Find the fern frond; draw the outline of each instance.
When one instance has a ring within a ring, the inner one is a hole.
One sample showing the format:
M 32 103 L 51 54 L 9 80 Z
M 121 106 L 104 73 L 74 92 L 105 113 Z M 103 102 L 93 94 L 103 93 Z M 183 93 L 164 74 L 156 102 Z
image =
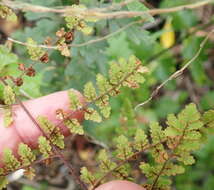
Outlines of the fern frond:
M 8 183 L 9 183 L 6 177 L 4 176 L 0 176 L 0 190 L 4 189 L 4 187 L 5 189 Z
M 77 95 L 73 90 L 69 90 L 68 93 L 69 98 L 70 102 L 70 108 L 71 110 L 75 110 L 79 109 L 82 105 Z
M 6 106 L 3 111 L 3 115 L 4 125 L 6 127 L 10 127 L 8 126 L 12 125 L 13 121 L 14 123 L 12 108 L 8 108 L 10 107 L 6 108 Z
M 134 148 L 138 151 L 139 151 L 145 148 L 149 143 L 147 137 L 147 136 L 143 130 L 142 129 L 138 129 L 136 132 L 134 142 Z
M 52 153 L 52 148 L 50 144 L 49 140 L 47 140 L 44 136 L 40 136 L 38 139 L 38 146 L 39 150 L 42 154 L 44 158 L 46 158 L 50 157 L 50 156 Z
M 214 133 L 214 110 L 210 110 L 204 113 L 202 119 L 205 126 L 206 124 L 206 130 L 208 131 L 212 131 L 210 132 Z
M 64 122 L 65 126 L 69 129 L 71 133 L 82 135 L 84 134 L 83 126 L 81 125 L 77 119 L 66 119 Z
M 17 18 L 16 14 L 12 11 L 13 10 L 8 7 L 3 5 L 0 5 L 0 18 L 5 19 L 8 21 L 13 22 L 17 22 Z
M 30 56 L 30 57 L 33 61 L 37 61 L 41 59 L 40 58 L 45 54 L 45 52 L 42 48 L 37 46 L 37 42 L 32 39 L 33 38 L 28 38 L 27 40 L 27 44 L 31 45 L 29 46 L 27 46 L 28 53 Z
M 102 117 L 100 115 L 96 110 L 92 108 L 88 108 L 85 113 L 85 119 L 88 120 L 89 120 L 100 123 L 102 121 Z
M 109 158 L 105 149 L 102 149 L 99 153 L 98 158 L 99 164 L 100 162 L 99 167 L 102 173 L 105 173 L 109 171 L 114 169 L 117 165 L 114 161 L 113 163 L 110 158 Z
M 87 102 L 94 101 L 94 100 L 97 96 L 96 90 L 92 82 L 89 82 L 85 84 L 84 89 L 84 95 L 86 98 L 86 100 Z
M 133 155 L 133 151 L 130 145 L 130 143 L 128 139 L 123 135 L 122 135 L 117 138 L 116 139 L 116 145 L 117 149 L 116 150 L 117 157 L 122 160 L 126 160 L 128 158 Z
M 43 116 L 38 116 L 38 118 L 37 119 L 40 126 L 45 133 L 45 134 L 49 136 L 49 138 L 50 142 L 62 149 L 64 148 L 64 136 L 60 131 L 60 129 L 53 124 L 48 120 L 49 119 Z
M 3 152 L 3 158 L 4 168 L 3 168 L 5 173 L 16 170 L 17 169 L 21 166 L 21 164 L 18 159 L 14 156 L 12 150 L 8 149 L 5 149 Z
M 22 164 L 22 166 L 27 166 L 31 164 L 32 162 L 36 160 L 36 155 L 34 154 L 29 146 L 23 143 L 20 143 L 18 149 L 18 153 L 20 157 Z
M 15 94 L 13 89 L 9 85 L 5 85 L 4 87 L 3 96 L 4 102 L 6 105 L 10 105 L 14 104 L 16 100 L 15 99 Z
M 81 173 L 80 177 L 82 181 L 88 184 L 93 186 L 96 180 L 95 176 L 89 171 L 88 170 L 86 167 L 82 167 L 80 173 Z

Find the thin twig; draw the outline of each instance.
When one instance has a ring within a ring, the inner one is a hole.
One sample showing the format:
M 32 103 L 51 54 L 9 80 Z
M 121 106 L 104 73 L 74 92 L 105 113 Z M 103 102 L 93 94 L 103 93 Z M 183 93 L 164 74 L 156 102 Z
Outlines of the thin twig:
M 206 0 L 197 2 L 190 4 L 175 7 L 159 9 L 154 9 L 143 11 L 118 11 L 106 13 L 99 11 L 99 8 L 91 9 L 75 8 L 67 6 L 61 9 L 51 8 L 35 5 L 25 3 L 15 2 L 7 0 L 2 0 L 4 1 L 0 2 L 1 5 L 5 5 L 11 8 L 16 9 L 20 9 L 24 11 L 29 11 L 34 12 L 45 13 L 49 12 L 61 14 L 63 16 L 76 16 L 82 18 L 88 18 L 86 17 L 92 18 L 103 19 L 124 18 L 128 18 L 132 17 L 143 16 L 147 14 L 155 15 L 159 14 L 170 13 L 179 11 L 187 9 L 196 9 L 198 8 L 214 2 L 213 0 Z
M 151 14 L 153 15 L 166 13 L 175 12 L 186 9 L 195 9 L 208 4 L 214 2 L 214 0 L 205 0 L 205 1 L 192 4 L 185 5 L 181 6 L 163 9 L 153 9 L 146 11 L 141 12 L 123 11 L 116 12 L 110 13 L 99 13 L 102 14 L 111 14 L 106 18 L 113 16 L 113 18 L 119 16 L 120 18 L 125 16 L 123 15 L 126 14 L 130 17 L 141 16 L 145 14 Z M 123 27 L 112 33 L 100 38 L 91 40 L 90 41 L 79 44 L 71 44 L 68 46 L 73 47 L 80 47 L 98 42 L 105 40 L 115 35 L 133 25 L 138 23 L 143 22 L 142 20 L 140 21 L 135 21 Z M 19 41 L 9 37 L 8 40 L 21 45 L 32 47 L 38 47 L 46 49 L 57 49 L 57 46 L 53 46 L 43 45 L 42 44 L 38 45 L 34 45 Z M 41 10 L 46 10 L 47 13 L 50 8 L 45 9 L 41 8 Z M 3 3 L 8 2 L 11 2 L 9 1 L 3 1 Z M 39 9 L 38 8 L 38 6 L 36 6 L 35 10 Z M 7 6 L 11 5 L 12 6 L 10 3 L 8 4 L 6 3 Z M 34 5 L 31 5 L 31 7 L 34 7 Z M 16 2 L 13 2 L 13 6 L 14 4 Z M 30 5 L 26 6 L 29 7 L 30 7 Z M 2 4 L 1 1 L 0 4 Z M 98 13 L 94 14 L 97 15 L 97 14 Z
M 67 46 L 72 47 L 80 47 L 88 45 L 102 41 L 103 41 L 114 36 L 119 33 L 125 30 L 133 25 L 140 23 L 141 23 L 145 20 L 137 20 L 139 21 L 134 21 L 117 30 L 116 31 L 104 36 L 103 37 L 91 40 L 78 44 L 70 44 Z M 17 44 L 30 47 L 38 47 L 46 49 L 57 49 L 57 46 L 50 46 L 38 44 L 36 45 L 30 44 L 16 40 L 12 38 L 8 37 L 8 40 Z
M 165 169 L 167 164 L 170 159 L 167 159 L 164 163 L 161 169 L 157 175 L 150 189 L 151 190 L 153 190 L 155 186 L 158 181 L 158 180 Z
M 135 1 L 139 1 L 137 0 L 125 0 L 119 3 L 114 3 L 111 5 L 107 7 L 103 8 L 99 8 L 98 10 L 103 12 L 106 11 L 117 9 L 119 9 Z
M 14 39 L 10 37 L 8 37 L 7 40 L 15 43 L 21 45 L 29 47 L 38 47 L 46 49 L 57 49 L 57 46 L 53 46 L 41 45 L 42 44 L 38 45 L 30 44 L 28 43 L 19 41 Z
M 191 64 L 197 59 L 204 47 L 211 34 L 214 32 L 214 30 L 212 30 L 212 31 L 208 33 L 208 34 L 203 41 L 202 41 L 198 50 L 194 57 L 187 62 L 183 67 L 174 73 L 162 83 L 154 90 L 149 98 L 145 101 L 139 104 L 135 107 L 135 110 L 142 106 L 143 106 L 148 103 L 158 94 L 159 90 L 163 87 L 170 81 L 176 78 L 182 74 L 186 68 L 188 68 L 190 64 Z
M 80 47 L 88 45 L 102 41 L 112 37 L 128 28 L 132 26 L 133 25 L 138 24 L 143 22 L 145 20 L 140 20 L 132 22 L 117 30 L 116 31 L 109 34 L 103 37 L 96 39 L 91 40 L 80 44 L 72 44 L 68 46 L 72 47 Z

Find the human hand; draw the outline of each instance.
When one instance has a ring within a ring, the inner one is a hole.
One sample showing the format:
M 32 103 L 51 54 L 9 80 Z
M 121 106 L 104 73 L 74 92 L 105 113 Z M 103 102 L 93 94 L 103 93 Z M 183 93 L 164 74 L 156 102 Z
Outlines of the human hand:
M 134 183 L 128 181 L 120 180 L 114 180 L 116 181 L 112 181 L 104 184 L 95 189 L 96 190 L 146 190 L 146 189 Z

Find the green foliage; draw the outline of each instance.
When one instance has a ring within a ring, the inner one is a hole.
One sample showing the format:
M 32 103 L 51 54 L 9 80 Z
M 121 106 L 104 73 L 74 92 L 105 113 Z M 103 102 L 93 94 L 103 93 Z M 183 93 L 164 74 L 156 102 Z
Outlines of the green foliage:
M 39 116 L 37 119 L 40 125 L 40 126 L 47 136 L 49 136 L 49 138 L 50 142 L 62 149 L 64 148 L 64 136 L 61 134 L 60 129 L 53 124 L 48 120 L 49 119 L 43 116 Z
M 9 106 L 7 107 L 5 107 L 4 110 L 4 118 L 3 116 L 4 121 L 4 125 L 5 127 L 9 127 L 13 122 L 13 116 L 12 109 L 11 105 L 15 103 L 16 101 L 14 90 L 8 85 L 5 85 L 4 88 L 3 95 L 3 99 L 5 104 Z
M 212 109 L 213 101 L 211 90 L 213 85 L 212 74 L 206 73 L 210 65 L 207 55 L 208 45 L 190 68 L 191 78 L 189 87 L 187 82 L 188 76 L 184 76 L 183 80 L 173 81 L 166 85 L 149 106 L 145 106 L 135 112 L 132 107 L 147 99 L 157 85 L 165 80 L 188 60 L 194 56 L 201 42 L 201 38 L 196 35 L 185 37 L 191 27 L 196 28 L 198 23 L 203 25 L 203 21 L 199 19 L 193 11 L 185 10 L 161 16 L 161 20 L 168 16 L 172 17 L 173 28 L 176 32 L 176 42 L 181 43 L 182 51 L 164 51 L 158 40 L 163 31 L 158 30 L 162 26 L 158 24 L 151 31 L 143 30 L 146 25 L 141 23 L 130 26 L 119 34 L 105 38 L 104 35 L 112 33 L 133 22 L 142 19 L 149 22 L 153 20 L 151 15 L 145 14 L 141 17 L 132 18 L 100 20 L 94 23 L 97 19 L 84 17 L 84 11 L 99 7 L 104 8 L 111 6 L 110 1 L 96 1 L 81 0 L 85 5 L 72 5 L 70 11 L 75 14 L 64 17 L 68 31 L 73 33 L 72 42 L 67 43 L 65 38 L 57 39 L 55 33 L 60 28 L 65 27 L 62 18 L 53 13 L 36 13 L 28 12 L 24 13 L 24 20 L 23 27 L 11 36 L 23 42 L 30 38 L 27 42 L 31 45 L 27 47 L 29 55 L 35 63 L 40 60 L 47 53 L 36 44 L 42 44 L 47 36 L 52 38 L 50 43 L 62 53 L 49 51 L 51 61 L 49 65 L 35 64 L 37 75 L 31 79 L 26 77 L 24 87 L 19 88 L 33 97 L 43 95 L 51 92 L 73 88 L 80 90 L 84 83 L 84 95 L 87 101 L 86 105 L 82 105 L 73 91 L 69 90 L 70 106 L 71 110 L 84 110 L 86 120 L 101 122 L 101 126 L 91 122 L 86 128 L 86 133 L 92 134 L 101 141 L 106 141 L 111 150 L 116 148 L 112 161 L 110 158 L 111 154 L 103 149 L 98 156 L 100 170 L 95 174 L 90 173 L 86 168 L 82 168 L 82 179 L 87 183 L 93 186 L 99 177 L 109 172 L 112 179 L 130 179 L 129 175 L 135 177 L 136 167 L 125 163 L 131 161 L 135 162 L 143 158 L 147 161 L 140 164 L 140 168 L 147 178 L 145 186 L 167 190 L 171 183 L 168 177 L 183 173 L 185 164 L 192 164 L 195 158 L 190 154 L 202 145 L 201 136 L 213 127 L 213 109 L 205 113 L 202 118 L 193 105 L 189 105 L 177 117 L 172 113 L 177 113 L 183 104 L 193 100 L 197 100 L 202 111 Z M 52 144 L 64 149 L 64 139 L 58 128 L 42 116 L 38 119 L 41 126 L 49 138 L 42 136 L 38 139 L 40 151 L 46 159 L 52 154 Z M 15 45 L 14 50 L 19 55 L 19 59 L 4 46 L 0 46 L 0 76 L 10 75 L 15 76 L 21 74 L 17 69 L 16 62 L 25 62 L 27 66 L 33 62 L 27 60 L 24 48 Z M 49 1 L 37 0 L 22 0 L 25 2 L 48 7 L 60 7 L 72 3 L 65 0 L 61 1 L 53 0 Z M 65 124 L 72 134 L 84 134 L 83 126 L 75 119 L 64 119 Z M 134 1 L 121 8 L 119 5 L 112 12 L 117 10 L 144 11 L 149 10 L 144 4 L 138 1 Z M 161 0 L 160 7 L 171 7 L 189 3 L 189 0 Z M 4 107 L 4 126 L 10 126 L 13 121 L 11 108 Z M 28 147 L 20 145 L 26 154 L 24 158 L 20 157 L 20 161 L 30 164 L 30 157 L 34 157 Z M 10 9 L 0 6 L 0 17 L 5 17 L 5 11 L 10 14 Z M 155 121 L 165 118 L 168 114 L 167 125 L 163 127 Z M 27 176 L 31 178 L 34 174 L 33 168 L 29 167 Z M 0 86 L 0 96 L 3 101 L 3 86 Z M 113 100 L 109 98 L 121 93 L 118 97 Z M 146 127 L 150 121 L 154 121 L 149 128 Z M 86 42 L 85 46 L 74 46 Z M 197 85 L 203 85 L 203 89 L 198 89 Z M 25 26 L 25 23 L 33 23 L 33 25 Z M 98 40 L 103 37 L 108 42 Z M 142 67 L 141 63 L 142 59 L 146 67 Z M 116 4 L 124 1 L 114 0 Z M 117 136 L 116 143 L 111 140 Z M 97 43 L 87 44 L 90 40 Z M 199 97 L 202 90 L 203 98 Z M 93 36 L 85 36 L 92 33 L 93 31 Z M 203 122 L 206 127 L 201 127 Z M 125 87 L 135 88 L 131 90 Z M 153 183 L 157 178 L 157 184 Z M 70 51 L 69 45 L 73 46 Z M 96 81 L 94 76 L 97 72 Z M 192 87 L 194 92 L 190 91 Z
M 212 172 L 214 168 L 214 166 L 213 159 L 209 159 L 213 157 L 214 153 L 213 145 L 214 141 L 214 140 L 213 136 L 209 136 L 207 140 L 207 144 L 202 147 L 204 148 L 200 150 L 194 153 L 194 154 L 197 159 L 197 160 L 196 164 L 190 167 L 185 167 L 185 173 L 181 175 L 176 176 L 175 181 L 176 188 L 179 190 L 211 190 L 213 186 L 213 177 Z M 202 184 L 198 185 L 199 181 Z
M 21 164 L 16 157 L 15 157 L 10 149 L 5 149 L 3 153 L 3 158 L 2 160 L 4 164 L 5 165 L 3 169 L 5 171 L 3 172 L 8 172 L 13 171 L 17 169 L 21 166 Z
M 136 130 L 135 139 L 134 148 L 139 151 L 143 149 L 148 145 L 148 141 L 147 136 L 143 130 L 142 129 L 138 129 Z
M 133 2 L 128 4 L 127 7 L 130 11 L 145 11 L 149 9 L 142 3 L 138 1 L 133 1 Z M 144 18 L 142 19 L 146 19 L 150 21 L 153 21 L 153 17 L 151 15 L 147 14 L 144 15 L 140 17 Z
M 102 120 L 102 118 L 98 112 L 92 108 L 88 108 L 85 114 L 85 119 L 88 120 L 89 120 L 100 123 Z
M 40 136 L 38 139 L 38 144 L 39 144 L 38 146 L 39 150 L 42 154 L 44 158 L 48 158 L 52 153 L 52 148 L 50 144 L 49 140 L 47 140 L 44 136 Z
M 18 154 L 19 154 L 22 165 L 23 166 L 27 166 L 31 164 L 32 162 L 36 160 L 36 158 L 35 154 L 34 154 L 29 146 L 23 143 L 20 143 L 18 149 Z
M 200 103 L 201 103 L 201 107 L 205 110 L 208 110 L 213 108 L 214 106 L 214 100 L 213 102 L 214 98 L 214 91 L 209 91 L 211 92 L 207 92 L 204 96 L 202 96 Z
M 185 171 L 184 165 L 190 165 L 194 163 L 196 159 L 190 154 L 195 150 L 199 149 L 202 142 L 201 134 L 200 130 L 202 129 L 204 124 L 201 120 L 202 120 L 201 116 L 197 109 L 195 104 L 189 104 L 176 116 L 173 114 L 169 114 L 166 121 L 167 125 L 165 129 L 156 122 L 152 122 L 149 127 L 150 128 L 148 136 L 143 129 L 138 128 L 133 136 L 128 137 L 121 135 L 116 138 L 114 159 L 118 160 L 120 162 L 111 161 L 105 149 L 101 151 L 98 157 L 100 163 L 98 172 L 102 176 L 97 181 L 107 174 L 111 174 L 116 179 L 127 179 L 130 174 L 130 165 L 126 163 L 136 159 L 136 157 L 148 150 L 151 154 L 153 158 L 153 161 L 141 162 L 139 166 L 140 170 L 144 173 L 147 178 L 147 182 L 143 185 L 147 187 L 164 190 L 166 189 L 170 189 L 171 181 L 169 177 L 184 173 Z M 211 112 L 205 114 L 207 122 L 211 116 Z M 94 176 L 96 174 L 90 174 Z
M 16 22 L 17 21 L 17 17 L 15 13 L 9 8 L 5 6 L 1 5 L 0 6 L 0 18 L 6 19 L 8 21 Z
M 125 160 L 132 155 L 133 155 L 132 149 L 128 140 L 125 136 L 121 135 L 122 136 L 119 136 L 116 140 L 117 153 L 116 153 L 118 158 L 122 160 Z
M 88 184 L 93 185 L 94 184 L 96 179 L 92 174 L 86 167 L 82 167 L 81 170 L 81 176 L 80 176 L 82 181 L 83 181 Z
M 12 111 L 10 108 L 4 108 L 4 116 L 3 117 L 4 121 L 4 125 L 5 127 L 9 127 L 13 122 Z
M 94 100 L 97 95 L 96 90 L 92 82 L 89 82 L 85 84 L 84 89 L 84 96 L 85 96 L 87 101 L 89 102 Z
M 12 88 L 8 85 L 7 85 L 5 86 L 4 87 L 4 101 L 6 105 L 10 105 L 14 104 L 16 100 L 15 99 L 15 94 Z
M 6 177 L 4 176 L 0 176 L 0 189 L 2 189 L 6 188 L 7 184 L 9 183 Z
M 16 66 L 15 68 L 16 63 L 18 60 L 18 59 L 17 55 L 14 54 L 10 52 L 9 48 L 5 47 L 7 46 L 0 45 L 0 63 L 1 61 L 0 70 L 0 75 L 1 77 L 6 76 L 12 74 L 13 76 L 17 73 Z M 1 94 L 1 98 L 2 97 L 2 93 L 0 90 Z
M 214 110 L 210 110 L 208 111 L 203 114 L 203 115 L 202 119 L 204 123 L 206 126 L 205 131 L 206 129 L 206 133 L 209 132 L 213 133 L 214 131 Z
M 31 59 L 35 61 L 41 60 L 40 59 L 45 53 L 45 52 L 42 48 L 38 47 L 37 46 L 36 40 L 35 42 L 32 38 L 28 38 L 27 43 L 28 44 L 30 45 L 28 47 L 27 45 L 28 54 L 29 54 Z
M 84 33 L 83 34 L 87 35 L 91 34 L 93 30 L 92 27 L 88 26 L 86 23 L 84 17 L 83 19 L 78 17 L 79 16 L 67 16 L 65 17 L 66 25 L 70 30 L 71 30 L 75 29 L 80 31 Z M 71 8 L 75 10 L 75 11 L 80 13 L 85 10 L 86 10 L 86 7 L 83 5 L 72 5 Z M 91 21 L 93 20 L 90 19 L 86 19 Z
M 67 128 L 68 128 L 71 133 L 82 135 L 84 134 L 83 126 L 81 125 L 77 119 L 67 119 L 69 120 L 65 120 L 64 123 Z
M 100 163 L 99 167 L 101 172 L 104 173 L 108 172 L 108 171 L 112 170 L 117 166 L 115 162 L 114 164 L 114 162 L 110 160 L 109 155 L 108 157 L 107 153 L 105 149 L 103 149 L 99 152 L 98 159 L 98 160 Z
M 81 104 L 79 99 L 77 95 L 74 91 L 70 90 L 69 89 L 68 94 L 70 102 L 70 106 L 71 110 L 75 110 L 79 108 L 80 106 L 81 108 Z

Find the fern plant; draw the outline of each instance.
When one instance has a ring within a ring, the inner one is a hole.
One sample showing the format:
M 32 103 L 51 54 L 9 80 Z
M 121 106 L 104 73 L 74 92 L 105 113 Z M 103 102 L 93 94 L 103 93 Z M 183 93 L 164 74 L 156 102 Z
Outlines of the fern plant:
M 86 168 L 82 168 L 82 179 L 92 187 L 89 189 L 94 189 L 101 183 L 102 183 L 111 176 L 114 178 L 123 179 L 129 179 L 132 169 L 130 169 L 131 165 L 127 165 L 145 152 L 150 152 L 154 160 L 149 163 L 144 161 L 139 163 L 139 168 L 146 177 L 148 181 L 143 186 L 147 189 L 170 189 L 171 181 L 169 177 L 184 173 L 184 165 L 189 165 L 194 164 L 195 160 L 191 153 L 199 148 L 203 142 L 202 134 L 203 135 L 202 129 L 207 128 L 211 129 L 213 126 L 203 122 L 204 119 L 209 116 L 211 124 L 214 118 L 212 111 L 206 112 L 201 116 L 196 107 L 195 104 L 189 104 L 176 116 L 173 114 L 168 115 L 165 128 L 156 123 L 151 123 L 149 127 L 149 131 L 145 132 L 143 129 L 137 129 L 135 134 L 131 139 L 123 135 L 119 136 L 116 143 L 116 154 L 114 154 L 114 159 L 110 159 L 111 151 L 110 153 L 105 150 L 101 151 L 98 157 L 100 163 L 97 171 L 92 174 Z
M 214 124 L 214 110 L 210 110 L 204 113 L 200 113 L 197 109 L 196 105 L 192 103 L 186 106 L 177 116 L 173 114 L 169 114 L 163 126 L 156 122 L 151 123 L 148 130 L 138 126 L 129 133 L 124 132 L 118 136 L 113 144 L 112 150 L 106 149 L 100 150 L 96 157 L 98 164 L 92 171 L 83 165 L 80 176 L 75 172 L 72 166 L 64 157 L 61 151 L 65 149 L 65 138 L 59 126 L 63 123 L 72 134 L 84 135 L 85 131 L 78 119 L 71 118 L 72 114 L 77 111 L 82 111 L 84 114 L 84 119 L 99 123 L 110 117 L 111 111 L 110 98 L 119 94 L 124 87 L 134 89 L 140 87 L 140 84 L 145 83 L 145 76 L 149 69 L 142 65 L 141 61 L 136 56 L 130 56 L 128 59 L 120 58 L 116 61 L 110 61 L 109 66 L 108 76 L 101 74 L 97 74 L 95 83 L 89 81 L 84 86 L 83 94 L 85 102 L 80 101 L 79 97 L 72 89 L 67 92 L 70 102 L 69 106 L 71 113 L 69 114 L 64 110 L 60 108 L 56 110 L 56 117 L 61 121 L 56 125 L 45 115 L 41 115 L 34 119 L 25 106 L 20 100 L 17 90 L 24 82 L 22 78 L 23 74 L 34 78 L 35 71 L 32 65 L 27 68 L 20 64 L 18 69 L 22 71 L 22 75 L 15 79 L 11 76 L 3 77 L 0 78 L 4 88 L 4 127 L 10 128 L 14 122 L 14 116 L 13 107 L 17 102 L 41 133 L 37 140 L 37 147 L 33 148 L 27 143 L 22 142 L 18 145 L 16 154 L 10 149 L 5 149 L 0 159 L 3 165 L 0 169 L 0 190 L 7 186 L 7 175 L 21 168 L 25 170 L 25 176 L 31 179 L 36 175 L 34 165 L 57 155 L 69 169 L 76 182 L 80 184 L 83 189 L 93 190 L 101 184 L 112 179 L 119 179 L 134 180 L 132 171 L 136 169 L 142 173 L 147 180 L 141 185 L 148 190 L 167 190 L 171 188 L 172 181 L 171 177 L 185 172 L 184 165 L 193 165 L 196 159 L 192 156 L 192 152 L 199 149 L 204 140 L 208 131 L 213 130 Z M 67 29 L 61 28 L 56 33 L 56 39 L 54 43 L 50 44 L 46 41 L 46 45 L 39 45 L 31 38 L 27 39 L 27 43 L 21 43 L 27 46 L 27 50 L 31 60 L 35 62 L 48 63 L 49 59 L 48 51 L 43 48 L 58 49 L 63 56 L 70 57 L 70 48 L 73 37 L 75 31 L 81 31 L 84 35 L 88 35 L 92 33 L 92 29 L 87 22 L 96 22 L 98 19 L 120 17 L 121 15 L 110 13 L 108 14 L 104 11 L 114 9 L 113 7 L 103 8 L 99 13 L 95 10 L 90 11 L 83 5 L 73 5 L 61 12 L 65 18 Z M 6 5 L 0 5 L 0 17 L 15 21 L 16 19 L 15 13 Z M 127 105 L 129 113 L 124 113 L 133 119 L 130 125 L 137 125 L 134 119 L 134 113 L 131 106 Z M 141 13 L 137 11 L 132 14 L 146 20 L 149 18 L 144 17 L 148 12 Z M 177 7 L 177 9 L 192 8 L 192 6 Z M 194 58 L 195 59 L 200 52 L 204 44 L 202 42 L 202 46 Z M 174 74 L 179 74 L 185 69 L 185 65 L 179 72 Z M 116 4 L 116 6 L 125 6 L 122 4 Z M 126 11 L 119 14 L 126 15 Z M 147 155 L 144 160 L 142 155 Z M 137 164 L 133 164 L 136 160 Z

